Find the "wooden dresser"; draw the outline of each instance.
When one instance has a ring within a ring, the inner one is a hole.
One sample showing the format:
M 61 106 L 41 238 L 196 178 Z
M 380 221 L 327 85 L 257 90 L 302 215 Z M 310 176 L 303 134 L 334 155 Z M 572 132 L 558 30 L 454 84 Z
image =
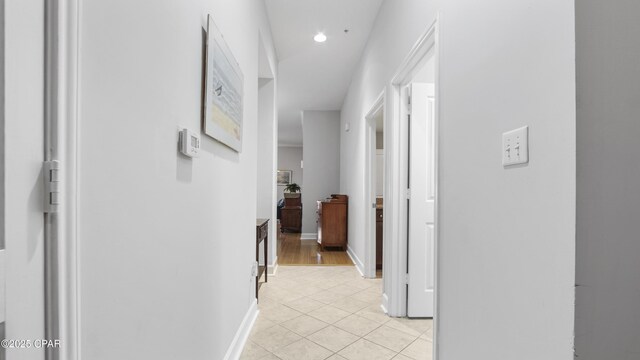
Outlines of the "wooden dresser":
M 317 210 L 318 242 L 324 252 L 325 247 L 340 247 L 344 250 L 347 250 L 348 236 L 348 196 L 334 194 L 328 199 L 317 202 Z
M 286 231 L 297 233 L 301 233 L 302 221 L 302 208 L 301 197 L 293 198 L 289 198 L 285 197 L 285 206 L 281 210 L 281 229 L 283 232 Z

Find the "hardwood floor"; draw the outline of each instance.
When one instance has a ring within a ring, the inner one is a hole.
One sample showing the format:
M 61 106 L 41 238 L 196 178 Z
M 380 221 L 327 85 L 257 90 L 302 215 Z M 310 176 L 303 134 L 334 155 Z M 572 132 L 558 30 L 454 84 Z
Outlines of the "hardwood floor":
M 283 233 L 278 242 L 278 263 L 281 265 L 353 265 L 353 263 L 345 251 L 337 249 L 326 249 L 322 252 L 316 240 L 300 240 L 300 233 Z

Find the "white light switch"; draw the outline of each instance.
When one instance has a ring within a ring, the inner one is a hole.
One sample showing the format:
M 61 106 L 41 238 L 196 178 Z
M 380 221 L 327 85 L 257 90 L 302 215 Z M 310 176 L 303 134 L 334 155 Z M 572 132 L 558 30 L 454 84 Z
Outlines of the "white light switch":
M 528 163 L 529 159 L 528 152 L 528 126 L 526 126 L 507 132 L 503 133 L 502 140 L 502 162 L 504 167 L 512 165 Z

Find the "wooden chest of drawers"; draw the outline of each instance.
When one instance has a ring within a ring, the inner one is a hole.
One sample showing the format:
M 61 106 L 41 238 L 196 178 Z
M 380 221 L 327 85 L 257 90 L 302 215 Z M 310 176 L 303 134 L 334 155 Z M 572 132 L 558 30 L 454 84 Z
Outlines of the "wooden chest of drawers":
M 322 249 L 326 247 L 339 247 L 345 250 L 347 249 L 348 237 L 347 227 L 348 221 L 348 197 L 345 195 L 334 195 L 329 199 L 317 202 L 317 210 L 318 242 Z
M 281 210 L 281 225 L 282 231 L 287 231 L 297 233 L 301 233 L 302 221 L 302 210 L 301 197 L 295 198 L 285 198 L 285 206 Z

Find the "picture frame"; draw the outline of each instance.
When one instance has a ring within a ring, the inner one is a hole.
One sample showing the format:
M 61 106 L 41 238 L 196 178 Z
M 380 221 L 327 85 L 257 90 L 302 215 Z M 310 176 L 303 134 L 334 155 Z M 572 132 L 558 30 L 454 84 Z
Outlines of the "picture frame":
M 203 127 L 204 133 L 239 153 L 242 151 L 243 126 L 243 75 L 239 65 L 226 43 L 222 34 L 215 24 L 211 15 L 207 17 L 206 54 L 205 95 Z
M 280 186 L 286 186 L 292 183 L 292 170 L 278 170 L 277 173 L 277 185 Z

